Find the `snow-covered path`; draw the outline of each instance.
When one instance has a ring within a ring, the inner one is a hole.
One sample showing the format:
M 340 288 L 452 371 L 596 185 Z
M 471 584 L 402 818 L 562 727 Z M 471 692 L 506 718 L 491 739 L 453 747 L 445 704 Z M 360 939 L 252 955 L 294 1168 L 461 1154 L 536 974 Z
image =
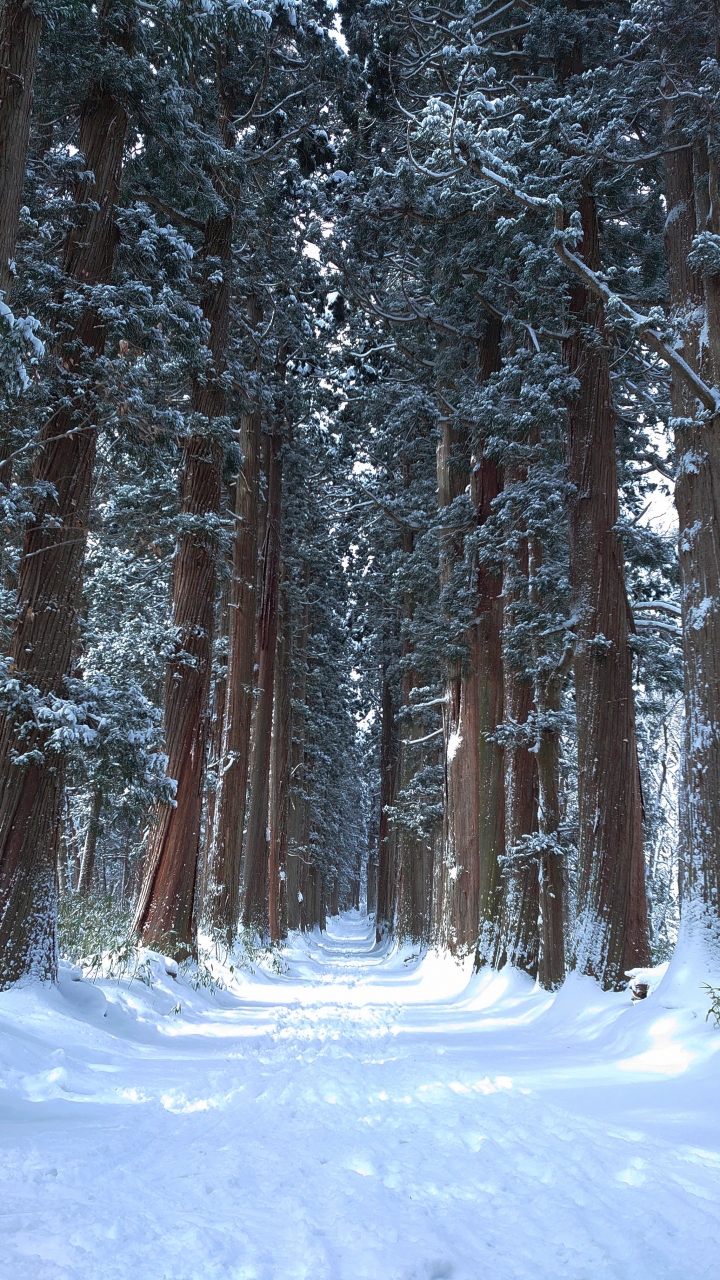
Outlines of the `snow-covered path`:
M 66 969 L 59 989 L 25 989 L 0 996 L 0 1280 L 393 1280 L 700 1280 L 717 1275 L 720 1251 L 720 1035 L 705 1018 L 679 961 L 649 1000 L 631 1007 L 628 995 L 601 995 L 589 980 L 572 978 L 554 1001 L 517 975 L 475 976 L 448 960 L 375 949 L 367 920 L 350 915 L 331 922 L 327 936 L 293 940 L 284 974 L 242 973 L 231 991 L 210 994 L 181 984 L 155 960 L 155 985 L 87 983 Z

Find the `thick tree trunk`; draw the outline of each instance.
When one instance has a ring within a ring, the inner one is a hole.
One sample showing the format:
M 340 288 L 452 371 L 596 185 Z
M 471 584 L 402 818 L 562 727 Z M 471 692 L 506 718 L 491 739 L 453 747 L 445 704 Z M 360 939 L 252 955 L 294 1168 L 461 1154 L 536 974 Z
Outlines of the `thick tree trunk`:
M 564 908 L 566 890 L 563 861 L 557 845 L 561 816 L 559 778 L 560 750 L 559 722 L 561 705 L 561 677 L 551 677 L 545 682 L 541 693 L 536 694 L 539 736 L 536 752 L 538 783 L 538 823 L 543 845 L 539 866 L 539 921 L 540 943 L 538 970 L 538 980 L 545 989 L 554 990 L 561 985 L 565 977 Z
M 536 855 L 525 846 L 525 838 L 537 833 L 538 813 L 538 788 L 536 755 L 530 748 L 530 741 L 511 741 L 505 744 L 505 837 L 506 861 L 503 873 L 502 904 L 494 962 L 494 968 L 509 963 L 534 977 L 538 975 L 539 952 L 539 870 Z M 516 733 L 522 734 L 533 709 L 533 685 L 519 678 L 515 672 L 506 668 L 504 705 L 506 724 L 513 726 Z
M 601 345 L 604 323 L 601 305 L 578 283 L 572 289 L 571 312 L 576 319 L 573 335 L 564 342 L 564 362 L 579 381 L 579 391 L 568 410 L 568 473 L 576 492 L 570 508 L 570 573 L 577 638 L 575 669 L 578 745 L 579 860 L 578 915 L 574 951 L 575 967 L 598 978 L 606 988 L 623 986 L 625 969 L 649 963 L 643 845 L 643 818 L 637 750 L 629 631 L 631 621 L 625 586 L 623 551 L 615 530 L 619 514 L 614 414 L 612 406 L 608 350 Z M 583 228 L 582 257 L 593 270 L 600 267 L 597 214 L 593 197 L 588 194 L 579 202 Z M 586 324 L 598 329 L 597 342 L 588 342 L 582 330 Z
M 209 908 L 209 917 L 213 927 L 231 942 L 236 933 L 240 910 L 242 856 L 249 773 L 256 635 L 258 550 L 259 482 L 262 424 L 262 410 L 258 401 L 241 419 L 240 441 L 242 464 L 236 481 L 235 498 L 236 529 L 231 587 L 224 733 L 218 786 Z M 249 321 L 256 330 L 263 315 L 259 300 L 253 296 L 249 302 Z
M 13 673 L 22 683 L 37 687 L 41 696 L 63 693 L 64 679 L 70 672 L 81 602 L 82 574 L 96 445 L 95 405 L 84 398 L 89 363 L 104 352 L 106 332 L 95 311 L 86 307 L 57 360 L 67 369 L 62 407 L 45 423 L 33 475 L 35 483 L 56 495 L 42 499 L 25 534 L 19 572 L 17 616 L 10 649 Z M 40 732 L 18 742 L 16 724 L 8 714 L 0 722 L 0 989 L 28 973 L 42 977 L 56 976 L 56 861 L 64 778 L 63 760 L 43 754 L 44 740 Z M 80 215 L 66 242 L 63 265 L 69 278 L 86 286 L 110 281 L 116 240 L 114 218 L 127 122 L 124 108 L 108 91 L 94 85 L 81 113 L 79 147 L 85 159 L 83 176 L 74 194 Z M 14 763 L 14 753 L 40 753 L 26 765 Z
M 430 935 L 430 908 L 432 888 L 432 845 L 427 838 L 399 824 L 395 834 L 398 864 L 397 932 L 399 937 L 415 943 L 428 942 Z M 398 760 L 398 792 L 409 786 L 423 761 L 422 749 L 402 742 L 399 747 Z M 418 718 L 403 721 L 403 732 L 409 740 L 423 735 Z
M 282 443 L 280 431 L 276 430 L 271 437 L 269 450 L 267 514 L 263 556 L 262 593 L 258 626 L 258 695 L 255 715 L 248 820 L 244 867 L 242 921 L 244 926 L 255 928 L 262 937 L 268 933 L 268 815 L 272 725 L 278 618 L 280 567 L 280 534 L 282 463 L 281 457 Z
M 478 571 L 478 598 L 475 643 L 477 656 L 477 738 L 479 799 L 478 814 L 478 838 L 479 842 L 476 965 L 491 962 L 495 949 L 501 900 L 501 868 L 505 847 L 504 749 L 493 739 L 503 719 L 502 582 L 501 576 L 481 566 Z M 502 479 L 494 462 L 483 458 L 473 471 L 473 489 L 479 525 L 484 524 L 491 514 L 492 504 L 502 488 Z M 468 931 L 472 920 L 468 916 Z
M 378 872 L 378 860 L 377 847 L 374 843 L 368 850 L 368 854 L 366 876 L 366 908 L 369 916 L 376 916 L 377 910 Z
M 431 845 L 426 838 L 404 825 L 399 825 L 396 834 L 398 864 L 399 868 L 397 917 L 399 937 L 418 944 L 429 940 L 430 916 L 429 912 L 432 883 Z M 421 747 L 411 745 L 414 740 L 424 736 L 419 716 L 403 718 L 398 753 L 398 795 L 411 786 L 415 776 L 425 763 L 425 750 Z M 406 629 L 412 620 L 415 607 L 411 592 L 405 591 L 403 599 L 403 619 L 405 626 L 403 637 L 403 656 L 407 663 L 412 652 L 412 646 Z M 403 674 L 402 689 L 403 709 L 410 709 L 412 691 L 416 684 L 416 672 L 407 668 Z M 414 543 L 413 531 L 405 527 L 402 536 L 403 554 L 408 557 L 412 555 Z M 407 462 L 405 468 L 405 488 L 409 488 L 410 474 Z
M 11 290 L 13 274 L 10 264 L 14 256 L 31 123 L 34 79 L 40 40 L 42 21 L 31 0 L 5 0 L 0 13 L 0 292 L 4 292 L 6 302 Z
M 78 885 L 78 893 L 83 896 L 87 896 L 91 890 L 94 872 L 98 837 L 101 829 L 101 820 L 104 798 L 101 787 L 96 786 L 93 792 L 91 805 Z
M 681 817 L 680 899 L 700 899 L 716 918 L 720 913 L 720 580 L 720 415 L 700 421 L 696 398 L 689 387 L 674 376 L 671 386 L 672 415 L 684 425 L 675 429 L 676 465 L 675 503 L 678 510 L 685 690 L 685 714 Z M 687 263 L 694 236 L 701 232 L 720 233 L 720 188 L 717 165 L 700 142 L 691 149 L 676 149 L 681 139 L 674 122 L 671 104 L 665 110 L 665 177 L 667 212 L 665 233 L 671 305 L 683 340 L 682 353 L 686 362 L 712 385 L 720 386 L 720 275 L 696 275 Z
M 225 731 L 224 719 L 227 696 L 227 652 L 229 621 L 230 583 L 229 576 L 223 586 L 217 611 L 215 654 L 215 677 L 213 682 L 209 715 L 208 748 L 207 754 L 205 814 L 201 876 L 197 892 L 200 916 L 203 923 L 209 922 L 209 907 L 214 843 L 217 825 L 217 804 L 219 784 L 222 767 L 222 754 Z
M 216 521 L 220 503 L 223 449 L 211 429 L 205 434 L 192 434 L 185 444 L 180 506 L 187 530 L 180 533 L 173 568 L 173 618 L 177 636 L 175 650 L 166 668 L 164 724 L 169 776 L 177 781 L 175 805 L 160 804 L 150 838 L 133 926 L 145 942 L 181 956 L 193 951 L 193 908 L 201 827 L 207 717 L 211 673 L 216 581 Z M 226 357 L 229 317 L 229 266 L 233 229 L 231 215 L 212 217 L 206 225 L 204 255 L 212 263 L 203 298 L 203 313 L 210 325 L 209 345 L 217 375 L 222 372 Z M 207 376 L 192 387 L 192 409 L 210 422 L 225 412 L 225 392 L 218 378 Z M 222 279 L 217 280 L 217 262 L 222 268 Z
M 381 705 L 380 783 L 380 803 L 376 927 L 376 938 L 378 942 L 394 931 L 396 914 L 397 858 L 395 830 L 386 811 L 393 803 L 396 791 L 397 769 L 397 748 L 392 693 L 389 681 L 384 672 L 383 679 Z
M 290 750 L 290 787 L 288 801 L 288 839 L 286 877 L 288 930 L 303 929 L 306 861 L 307 857 L 306 836 L 305 761 L 306 704 L 307 696 L 307 651 L 309 639 L 309 606 L 305 594 L 301 619 L 293 627 L 292 712 L 292 732 Z M 303 573 L 303 587 L 306 594 L 309 581 L 309 571 L 306 563 Z
M 475 950 L 478 965 L 491 960 L 495 952 L 501 885 L 500 862 L 504 849 L 504 825 L 503 748 L 491 740 L 503 718 L 503 698 L 501 630 L 502 622 L 502 585 L 501 578 L 480 565 L 476 577 L 477 619 L 466 639 L 467 655 L 464 663 L 457 661 L 448 673 L 444 714 L 445 781 L 443 876 L 434 876 L 435 913 L 441 942 L 461 954 Z M 437 454 L 438 501 L 441 509 L 448 507 L 465 488 L 467 476 L 458 464 L 452 419 L 443 415 Z M 472 470 L 471 489 L 479 525 L 489 518 L 492 502 L 501 490 L 501 477 L 495 462 L 481 456 Z M 489 322 L 480 353 L 478 376 L 482 382 L 499 367 L 500 326 L 494 319 Z M 441 597 L 448 589 L 462 545 L 457 536 L 444 533 L 440 550 Z
M 276 942 L 286 935 L 288 914 L 286 889 L 287 883 L 288 804 L 291 762 L 290 755 L 292 729 L 291 678 L 291 630 L 288 603 L 284 599 L 281 617 L 281 626 L 276 655 L 275 696 L 273 716 L 270 782 L 269 822 L 270 835 L 269 850 L 269 924 L 271 941 Z

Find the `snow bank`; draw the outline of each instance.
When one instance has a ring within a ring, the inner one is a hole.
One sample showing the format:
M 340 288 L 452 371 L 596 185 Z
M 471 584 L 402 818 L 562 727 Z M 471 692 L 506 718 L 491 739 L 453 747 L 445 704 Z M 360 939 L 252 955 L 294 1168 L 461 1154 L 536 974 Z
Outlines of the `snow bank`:
M 63 965 L 58 987 L 29 987 L 0 994 L 0 1277 L 11 1280 L 375 1280 L 702 1280 L 715 1274 L 720 1240 L 720 1030 L 704 1019 L 713 961 L 695 935 L 684 940 L 648 999 L 632 1005 L 629 993 L 602 993 L 591 980 L 573 975 L 555 997 L 514 971 L 472 973 L 471 963 L 376 943 L 369 922 L 349 913 L 322 935 L 291 939 L 279 967 L 220 965 L 225 990 L 198 989 L 169 961 L 147 952 L 139 979 L 87 981 L 73 966 Z

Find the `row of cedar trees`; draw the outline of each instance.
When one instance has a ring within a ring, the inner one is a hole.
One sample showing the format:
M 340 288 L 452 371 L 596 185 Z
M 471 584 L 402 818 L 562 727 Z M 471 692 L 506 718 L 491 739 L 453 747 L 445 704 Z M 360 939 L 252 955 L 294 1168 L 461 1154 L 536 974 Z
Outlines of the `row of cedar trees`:
M 465 638 L 465 655 L 448 667 L 442 705 L 443 826 L 436 836 L 422 836 L 389 820 L 388 813 L 419 767 L 417 713 L 432 705 L 415 699 L 411 670 L 402 679 L 403 732 L 399 733 L 391 679 L 384 681 L 381 702 L 381 816 L 377 853 L 368 870 L 368 906 L 376 913 L 378 937 L 394 931 L 414 940 L 434 940 L 460 954 L 475 951 L 477 965 L 514 963 L 552 990 L 563 981 L 567 965 L 582 958 L 584 967 L 610 985 L 623 985 L 626 970 L 650 963 L 643 841 L 643 815 L 635 724 L 632 661 L 623 559 L 612 532 L 620 517 L 609 350 L 587 342 L 579 325 L 565 342 L 566 367 L 576 375 L 581 388 L 567 415 L 569 478 L 583 498 L 574 502 L 570 524 L 570 574 L 576 607 L 575 643 L 553 669 L 539 668 L 533 682 L 518 679 L 503 653 L 503 629 L 513 622 L 513 599 L 496 570 L 475 565 L 474 621 Z M 573 664 L 578 730 L 578 801 L 580 870 L 577 910 L 586 934 L 567 957 L 568 889 L 561 842 L 561 712 L 563 687 Z M 436 493 L 441 511 L 463 494 L 468 479 L 478 527 L 488 521 L 505 479 L 495 460 L 480 456 L 471 466 L 459 467 L 455 419 L 440 403 Z M 500 322 L 489 320 L 477 363 L 481 381 L 500 367 Z M 602 309 L 581 284 L 573 293 L 573 308 L 587 325 L 602 325 Z M 440 542 L 440 587 L 449 580 L 459 548 L 451 535 Z M 534 716 L 540 740 L 514 741 L 501 733 L 504 725 L 524 726 Z M 588 201 L 583 252 L 592 262 L 597 251 L 592 205 Z M 526 538 L 522 566 L 529 577 L 543 547 Z M 526 838 L 533 837 L 533 856 L 517 856 Z M 596 635 L 612 642 L 600 655 L 591 642 Z M 412 550 L 412 531 L 404 531 L 405 551 Z M 428 746 L 425 758 L 437 758 Z
M 226 610 L 229 658 L 226 682 L 216 687 L 212 752 L 223 765 L 205 825 L 212 856 L 200 861 L 217 556 L 210 541 L 181 533 L 173 571 L 173 617 L 179 641 L 166 675 L 165 732 L 169 776 L 177 781 L 177 804 L 161 806 L 150 839 L 134 924 L 145 940 L 182 954 L 192 948 L 198 865 L 206 867 L 205 899 L 214 929 L 231 939 L 239 919 L 277 938 L 305 903 L 305 924 L 321 923 L 330 886 L 301 859 L 282 861 L 308 817 L 289 804 L 288 779 L 293 772 L 287 637 L 279 636 L 281 440 L 287 424 L 282 406 L 263 432 L 262 410 L 249 408 L 241 424 L 243 467 L 236 490 L 237 535 Z M 411 769 L 399 742 L 391 690 L 381 697 L 380 830 L 377 871 L 368 888 L 379 926 L 433 939 L 495 965 L 510 957 L 554 988 L 566 972 L 563 874 L 556 836 L 560 815 L 557 712 L 565 672 L 559 668 L 533 686 L 515 684 L 502 659 L 503 609 L 510 607 L 498 576 L 477 569 L 476 622 L 467 638 L 469 661 L 447 670 L 443 698 L 444 830 L 435 848 L 390 825 L 388 810 Z M 590 190 L 577 206 L 583 238 L 572 254 L 564 248 L 562 211 L 558 210 L 556 250 L 573 280 L 562 359 L 580 387 L 567 412 L 567 466 L 576 497 L 570 507 L 570 574 L 576 623 L 572 655 L 578 728 L 579 938 L 569 959 L 610 987 L 649 959 L 639 778 L 626 583 L 618 537 L 618 489 L 610 357 L 602 339 L 606 321 L 597 210 Z M 717 914 L 720 906 L 720 514 L 716 509 L 720 480 L 720 273 L 717 263 L 695 273 L 690 264 L 697 234 L 720 237 L 718 166 L 700 130 L 690 144 L 674 119 L 670 92 L 664 120 L 668 266 L 672 309 L 685 317 L 683 357 L 647 321 L 638 333 L 673 371 L 673 415 L 684 424 L 676 439 L 686 705 L 682 889 Z M 68 397 L 45 422 L 34 480 L 52 485 L 55 498 L 39 500 L 20 560 L 17 616 L 10 653 L 16 676 L 44 693 L 61 692 L 73 660 L 97 433 L 76 430 L 76 405 Z M 0 725 L 0 986 L 30 971 L 51 976 L 55 965 L 54 911 L 57 845 L 63 786 L 62 769 L 44 767 L 39 737 L 23 744 L 27 767 L 13 766 L 15 724 L 8 714 Z M 108 88 L 97 85 L 81 112 L 79 148 L 87 160 L 75 196 L 80 215 L 62 251 L 66 277 L 89 287 L 111 280 L 115 244 L 114 217 L 128 129 L 125 108 Z M 0 288 L 8 292 L 30 125 L 33 71 L 41 25 L 31 4 L 7 0 L 2 11 L 0 83 Z M 224 266 L 208 274 L 201 297 L 215 375 L 192 383 L 192 410 L 209 422 L 225 413 L 224 369 L 231 314 L 228 272 L 234 229 L 231 213 L 211 215 L 203 227 L 204 256 Z M 185 439 L 181 494 L 183 514 L 199 523 L 221 507 L 222 448 L 204 432 Z M 88 306 L 57 353 L 72 380 L 75 363 L 103 355 L 106 331 Z M 442 509 L 458 497 L 453 416 L 442 412 L 436 489 Z M 480 456 L 471 475 L 477 522 L 486 522 L 504 481 L 495 461 Z M 543 730 L 537 751 L 499 744 L 495 733 L 506 716 L 522 724 L 533 704 Z M 477 373 L 481 382 L 500 367 L 500 330 L 488 323 Z M 502 856 L 536 828 L 541 856 L 513 865 Z M 261 541 L 260 459 L 267 442 L 264 532 Z M 449 538 L 440 555 L 441 582 L 452 574 L 454 548 Z M 257 666 L 257 695 L 250 751 L 253 668 Z M 115 23 L 108 38 L 123 48 L 123 24 Z M 282 350 L 275 376 L 282 385 Z M 303 626 L 292 639 L 302 648 Z
M 213 933 L 231 943 L 241 923 L 276 941 L 289 928 L 323 926 L 327 910 L 339 910 L 339 883 L 306 856 L 311 818 L 300 788 L 291 789 L 290 779 L 303 772 L 303 727 L 292 723 L 292 704 L 303 704 L 304 690 L 291 685 L 304 677 L 309 620 L 281 608 L 283 565 L 281 522 L 283 444 L 293 428 L 282 393 L 286 357 L 281 345 L 274 376 L 279 395 L 271 411 L 259 399 L 241 416 L 239 444 L 243 463 L 235 483 L 233 561 L 219 616 L 227 634 L 228 666 L 211 693 L 218 559 L 217 540 L 196 532 L 222 510 L 223 446 L 209 431 L 185 437 L 179 499 L 187 531 L 180 534 L 173 563 L 172 602 L 176 644 L 165 674 L 164 724 L 168 776 L 177 781 L 176 803 L 160 804 L 150 834 L 132 928 L 144 941 L 182 957 L 194 951 L 198 901 Z M 54 495 L 38 501 L 24 537 L 19 569 L 16 616 L 9 653 L 13 677 L 46 695 L 63 693 L 78 633 L 85 543 L 91 503 L 97 431 L 76 429 L 81 403 L 68 394 L 45 423 L 32 475 L 39 491 Z M 43 758 L 40 726 L 23 743 L 27 766 L 13 765 L 18 727 L 10 712 L 0 720 L 0 988 L 28 974 L 53 978 L 56 968 L 56 881 L 64 780 L 62 760 L 49 767 Z M 81 110 L 78 147 L 86 162 L 73 194 L 79 213 L 64 245 L 62 267 L 67 279 L 89 288 L 111 282 L 116 242 L 115 213 L 128 141 L 127 111 L 110 86 L 94 82 Z M 32 114 L 33 82 L 42 30 L 40 13 L 25 0 L 5 0 L 0 33 L 0 288 L 9 299 Z M 226 414 L 225 371 L 232 313 L 229 281 L 234 216 L 228 211 L 210 215 L 202 229 L 201 261 L 211 260 L 200 294 L 212 372 L 191 385 L 191 411 L 209 422 Z M 106 327 L 88 304 L 53 354 L 70 377 L 105 352 Z M 136 6 L 106 1 L 99 16 L 108 46 L 131 54 Z M 92 813 L 79 888 L 91 886 L 97 832 Z M 217 769 L 217 786 L 205 808 L 207 757 Z M 258 331 L 262 320 L 260 299 L 250 298 L 248 324 Z M 4 435 L 2 483 L 10 480 L 11 464 Z M 349 896 L 358 903 L 357 876 Z
M 418 12 L 407 16 L 407 49 L 399 36 L 388 58 L 388 82 L 398 94 L 404 66 L 417 65 L 418 91 L 408 95 L 402 133 L 421 121 L 422 78 L 435 61 L 452 139 L 422 167 L 408 150 L 408 168 L 439 183 L 453 171 L 470 192 L 474 181 L 496 185 L 509 204 L 541 211 L 556 223 L 553 249 L 572 279 L 562 345 L 562 362 L 579 389 L 568 405 L 565 452 L 569 485 L 569 565 L 575 639 L 566 666 L 521 685 L 503 667 L 502 630 L 513 608 L 498 576 L 476 569 L 475 624 L 466 637 L 467 661 L 447 670 L 443 707 L 444 818 L 442 836 L 435 844 L 382 821 L 377 868 L 368 891 L 381 932 L 397 927 L 411 935 L 437 937 L 459 951 L 476 950 L 478 964 L 514 960 L 551 988 L 561 983 L 568 963 L 596 976 L 608 987 L 622 986 L 626 970 L 649 963 L 642 809 L 630 638 L 632 623 L 618 523 L 618 481 L 607 302 L 618 312 L 624 304 L 606 285 L 597 205 L 590 180 L 574 210 L 582 236 L 573 243 L 562 238 L 571 211 L 527 193 L 460 133 L 467 51 L 457 53 L 457 79 L 440 83 L 453 39 L 492 40 L 492 22 L 512 23 L 505 9 L 489 5 L 463 26 L 460 5 L 423 26 Z M 657 57 L 655 88 L 667 216 L 665 235 L 669 304 L 665 324 L 678 326 L 682 355 L 655 320 L 634 315 L 635 335 L 670 368 L 675 441 L 685 695 L 681 804 L 680 894 L 685 908 L 696 905 L 714 930 L 720 911 L 720 393 L 720 194 L 716 125 L 701 115 L 689 125 L 681 106 L 692 94 L 694 57 L 718 55 L 717 9 L 664 5 L 678 31 Z M 576 928 L 567 957 L 562 859 L 556 838 L 560 821 L 558 710 L 567 668 L 572 666 L 577 717 L 579 855 Z M 440 508 L 450 505 L 470 480 L 478 526 L 488 520 L 504 479 L 492 457 L 479 457 L 470 475 L 455 468 L 454 416 L 438 396 L 441 437 L 437 454 L 437 489 Z M 384 807 L 391 805 L 412 774 L 411 750 L 393 730 L 397 713 L 389 683 L 383 690 L 381 780 Z M 503 719 L 522 724 L 533 710 L 541 729 L 535 749 L 500 742 Z M 500 367 L 500 327 L 488 321 L 475 373 L 480 382 Z M 558 72 L 559 84 L 583 73 L 582 46 L 576 42 Z M 535 831 L 538 857 L 513 860 L 504 856 Z M 440 559 L 440 578 L 450 574 L 453 548 L 449 539 Z M 569 2 L 566 9 L 590 14 L 604 7 Z M 401 690 L 405 708 L 413 708 L 411 679 Z M 688 56 L 687 66 L 673 64 L 681 39 Z M 525 68 L 520 51 L 500 53 Z M 395 313 L 412 309 L 400 294 Z M 538 551 L 528 540 L 527 561 Z

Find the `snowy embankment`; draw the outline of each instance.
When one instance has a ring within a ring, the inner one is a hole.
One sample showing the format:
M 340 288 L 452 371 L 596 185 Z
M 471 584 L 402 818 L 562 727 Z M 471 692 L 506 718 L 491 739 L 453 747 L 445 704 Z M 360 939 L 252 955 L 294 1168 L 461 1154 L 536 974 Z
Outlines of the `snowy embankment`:
M 686 945 L 648 1000 L 631 1006 L 629 994 L 603 995 L 590 980 L 573 977 L 554 1000 L 517 974 L 476 975 L 446 959 L 374 948 L 368 922 L 350 914 L 331 923 L 328 936 L 292 940 L 283 974 L 236 973 L 227 992 L 196 991 L 152 958 L 153 984 L 79 981 L 79 971 L 64 967 L 59 988 L 28 988 L 0 994 L 0 1277 L 4 1280 L 465 1280 L 704 1280 L 717 1274 L 720 1242 L 720 1031 L 707 1021 L 702 966 Z

